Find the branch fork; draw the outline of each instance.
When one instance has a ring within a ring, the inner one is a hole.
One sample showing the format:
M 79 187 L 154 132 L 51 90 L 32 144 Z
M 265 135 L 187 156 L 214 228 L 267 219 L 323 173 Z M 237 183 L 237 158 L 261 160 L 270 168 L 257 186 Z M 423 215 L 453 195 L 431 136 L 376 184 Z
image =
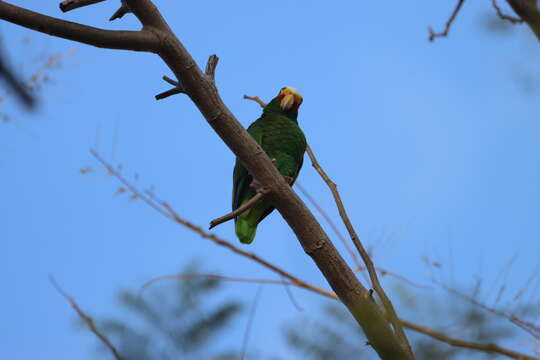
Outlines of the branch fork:
M 174 87 L 168 90 L 158 94 L 154 96 L 156 100 L 160 100 L 178 94 L 185 94 L 186 90 L 180 80 L 173 80 L 167 76 L 163 76 L 162 79 L 168 83 L 174 86 Z M 213 84 L 215 81 L 215 71 L 219 58 L 214 54 L 209 57 L 206 66 L 205 73 L 211 80 Z

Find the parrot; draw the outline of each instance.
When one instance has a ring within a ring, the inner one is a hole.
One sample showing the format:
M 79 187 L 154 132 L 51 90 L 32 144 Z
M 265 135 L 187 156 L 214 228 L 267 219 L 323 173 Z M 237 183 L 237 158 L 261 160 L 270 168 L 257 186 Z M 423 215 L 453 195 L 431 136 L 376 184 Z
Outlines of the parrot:
M 298 125 L 298 110 L 303 101 L 301 94 L 295 89 L 291 87 L 283 87 L 274 99 L 264 107 L 262 115 L 247 128 L 248 132 L 267 154 L 288 183 L 292 186 L 296 179 L 302 166 L 307 144 L 304 134 Z M 262 198 L 259 202 L 235 218 L 235 232 L 241 243 L 248 244 L 252 243 L 259 223 L 275 209 L 266 199 Z M 253 178 L 237 157 L 233 173 L 233 186 L 232 207 L 233 211 L 239 207 L 255 195 L 257 191 L 252 187 Z

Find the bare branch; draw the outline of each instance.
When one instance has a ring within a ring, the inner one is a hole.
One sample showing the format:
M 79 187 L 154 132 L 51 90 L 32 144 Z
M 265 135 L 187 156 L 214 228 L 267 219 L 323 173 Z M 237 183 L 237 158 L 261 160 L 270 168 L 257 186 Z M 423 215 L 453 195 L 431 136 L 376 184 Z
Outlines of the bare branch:
M 185 90 L 180 81 L 177 81 L 172 79 L 167 76 L 163 76 L 162 79 L 170 84 L 174 86 L 175 87 L 164 92 L 155 95 L 155 100 L 160 100 L 177 94 L 181 94 L 184 93 L 185 95 Z
M 456 289 L 440 283 L 436 282 L 437 284 L 450 293 L 461 298 L 474 305 L 479 307 L 484 310 L 497 316 L 505 318 L 515 325 L 528 333 L 536 339 L 540 341 L 540 327 L 532 323 L 519 318 L 512 314 L 497 310 L 477 300 L 476 299 L 461 292 Z
M 538 39 L 540 40 L 540 11 L 537 4 L 537 0 L 507 0 L 508 4 L 511 6 L 514 11 L 521 19 L 527 23 Z
M 40 32 L 50 35 L 79 42 L 98 47 L 103 48 L 127 50 L 152 52 L 156 51 L 158 44 L 158 40 L 154 33 L 147 31 L 120 31 L 106 30 L 67 21 L 41 14 L 0 1 L 0 19 Z
M 190 279 L 207 278 L 214 279 L 222 281 L 235 282 L 244 282 L 249 283 L 270 284 L 293 285 L 293 283 L 289 281 L 275 280 L 267 279 L 245 278 L 224 276 L 215 274 L 171 274 L 167 275 L 163 275 L 149 280 L 142 285 L 140 290 L 141 292 L 151 285 L 155 283 L 163 280 L 180 279 Z
M 436 37 L 447 37 L 448 34 L 450 29 L 460 10 L 465 0 L 458 0 L 454 10 L 451 15 L 449 19 L 447 20 L 445 28 L 443 32 L 440 32 L 436 33 L 431 26 L 428 28 L 429 34 L 429 42 L 433 42 Z
M 213 228 L 218 225 L 233 219 L 237 217 L 244 212 L 250 209 L 262 199 L 268 192 L 266 189 L 262 188 L 257 190 L 256 194 L 246 202 L 239 207 L 233 211 L 221 217 L 214 219 L 210 222 L 209 230 Z
M 109 339 L 103 333 L 99 331 L 95 325 L 93 318 L 88 315 L 83 311 L 80 308 L 74 298 L 68 295 L 59 285 L 51 275 L 50 280 L 53 286 L 70 304 L 79 316 L 86 324 L 92 333 L 96 335 L 100 340 L 109 350 L 113 355 L 116 360 L 120 360 L 122 359 L 119 353 L 115 347 Z
M 495 353 L 518 360 L 539 360 L 540 358 L 538 357 L 531 356 L 517 352 L 501 347 L 496 344 L 488 343 L 476 343 L 457 339 L 447 336 L 442 333 L 429 328 L 402 320 L 403 325 L 412 330 L 416 331 L 453 346 L 490 353 Z
M 205 74 L 210 77 L 211 81 L 215 81 L 215 70 L 217 66 L 219 59 L 215 54 L 210 56 L 207 62 L 205 70 Z
M 258 103 L 262 108 L 266 107 L 267 104 L 261 100 L 258 96 L 253 97 L 246 95 L 244 95 L 243 98 L 246 99 L 254 101 Z
M 185 91 L 181 88 L 173 88 L 171 89 L 166 91 L 155 95 L 155 99 L 158 100 L 164 99 L 171 96 L 185 93 Z
M 328 186 L 332 193 L 340 215 L 349 233 L 351 239 L 365 264 L 373 286 L 382 303 L 393 326 L 395 331 L 403 346 L 412 354 L 412 350 L 393 306 L 391 302 L 387 296 L 378 279 L 375 267 L 368 253 L 363 246 L 349 218 L 344 206 L 336 185 L 329 177 L 319 164 L 309 144 L 306 150 L 311 160 L 313 166 Z
M 497 2 L 497 0 L 492 0 L 492 5 L 496 12 L 499 18 L 503 20 L 509 21 L 514 24 L 519 24 L 524 22 L 522 19 L 511 16 L 504 13 L 502 11 L 498 5 Z
M 78 8 L 87 6 L 102 2 L 106 0 L 63 0 L 59 5 L 60 10 L 63 12 L 67 12 Z

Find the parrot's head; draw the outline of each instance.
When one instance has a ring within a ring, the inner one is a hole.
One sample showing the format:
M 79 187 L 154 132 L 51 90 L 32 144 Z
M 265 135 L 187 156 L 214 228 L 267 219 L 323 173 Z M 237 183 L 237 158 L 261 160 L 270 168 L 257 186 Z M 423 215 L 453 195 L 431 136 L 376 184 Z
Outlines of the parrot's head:
M 302 103 L 303 99 L 300 93 L 295 88 L 289 87 L 283 87 L 277 97 L 279 99 L 281 99 L 280 104 L 281 109 L 285 111 L 292 110 L 290 109 L 297 110 Z

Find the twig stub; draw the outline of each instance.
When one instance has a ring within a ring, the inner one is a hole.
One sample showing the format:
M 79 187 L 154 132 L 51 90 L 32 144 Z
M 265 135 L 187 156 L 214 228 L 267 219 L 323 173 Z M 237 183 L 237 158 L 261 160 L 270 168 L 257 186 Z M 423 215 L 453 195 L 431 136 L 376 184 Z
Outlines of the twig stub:
M 215 72 L 219 59 L 217 55 L 213 54 L 209 58 L 206 65 L 205 72 L 206 75 L 209 76 L 212 81 L 215 81 Z

